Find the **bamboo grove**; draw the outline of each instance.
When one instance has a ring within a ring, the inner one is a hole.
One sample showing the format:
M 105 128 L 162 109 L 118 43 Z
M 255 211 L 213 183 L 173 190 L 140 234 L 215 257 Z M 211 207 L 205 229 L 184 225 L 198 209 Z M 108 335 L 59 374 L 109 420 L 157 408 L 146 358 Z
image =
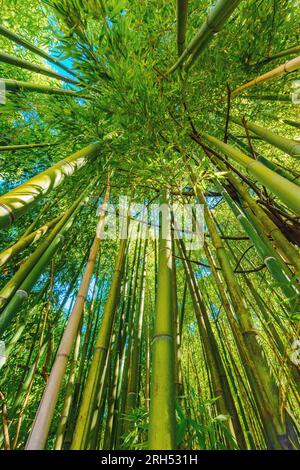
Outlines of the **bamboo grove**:
M 218 450 L 299 449 L 300 322 L 300 165 L 300 48 L 299 3 L 291 0 L 215 0 L 140 1 L 134 0 L 1 0 L 0 33 L 0 365 L 1 448 L 5 450 L 180 449 Z M 192 212 L 193 226 L 200 245 L 196 250 L 178 231 L 172 207 L 199 204 L 203 209 L 203 231 Z M 114 211 L 120 221 L 117 237 L 106 237 L 107 225 Z M 148 210 L 154 203 L 163 207 L 151 232 Z M 129 202 L 123 211 L 117 207 L 121 196 Z

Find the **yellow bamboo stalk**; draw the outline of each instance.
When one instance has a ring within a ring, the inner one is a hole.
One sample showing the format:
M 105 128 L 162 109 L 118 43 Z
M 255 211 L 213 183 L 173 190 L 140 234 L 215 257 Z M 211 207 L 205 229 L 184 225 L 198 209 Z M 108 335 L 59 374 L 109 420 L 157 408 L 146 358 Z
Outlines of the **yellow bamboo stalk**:
M 243 85 L 240 86 L 231 92 L 231 98 L 233 98 L 250 88 L 264 82 L 279 76 L 280 75 L 298 70 L 300 67 L 300 56 L 287 62 L 275 68 L 264 74 L 259 76 Z

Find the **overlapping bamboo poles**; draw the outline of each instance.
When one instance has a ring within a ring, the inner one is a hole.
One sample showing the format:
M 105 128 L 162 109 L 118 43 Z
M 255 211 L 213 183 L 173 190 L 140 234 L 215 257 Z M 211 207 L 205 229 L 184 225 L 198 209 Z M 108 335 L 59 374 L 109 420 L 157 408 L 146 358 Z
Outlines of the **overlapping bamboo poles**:
M 159 256 L 157 303 L 157 307 L 153 339 L 152 342 L 152 373 L 150 399 L 150 411 L 148 445 L 150 449 L 162 449 L 166 450 L 175 448 L 175 372 L 174 361 L 175 355 L 174 350 L 175 346 L 173 326 L 174 326 L 173 302 L 172 295 L 173 290 L 172 275 L 172 253 L 171 222 L 170 211 L 167 196 L 163 195 L 162 202 L 163 206 L 160 215 Z
M 270 55 L 260 62 L 258 65 L 272 61 L 285 56 L 292 55 L 300 53 L 300 47 L 299 45 L 297 46 L 290 47 L 274 54 Z
M 296 177 L 290 173 L 285 169 L 277 164 L 271 161 L 264 156 L 255 151 L 255 153 L 256 159 L 270 169 L 274 171 L 288 180 L 298 185 L 300 185 L 300 181 L 298 181 Z M 250 156 L 252 156 L 249 147 L 247 149 L 247 146 L 238 139 L 231 135 L 230 134 L 230 138 L 239 146 L 241 150 L 245 152 Z M 251 140 L 253 140 L 253 136 L 251 136 Z
M 74 72 L 63 64 L 57 59 L 36 46 L 25 39 L 21 37 L 12 31 L 9 30 L 2 25 L 0 25 L 0 35 L 1 35 L 30 51 L 40 56 L 64 70 L 71 75 L 76 76 Z
M 238 95 L 242 93 L 252 87 L 279 76 L 283 74 L 294 72 L 300 68 L 300 56 L 287 62 L 264 74 L 259 76 L 243 85 L 242 85 L 231 92 L 231 98 L 235 98 Z
M 39 174 L 0 197 L 0 227 L 3 228 L 9 226 L 15 220 L 23 214 L 39 200 L 45 195 L 62 183 L 66 176 L 70 176 L 85 165 L 94 157 L 99 153 L 101 146 L 99 142 L 88 146 L 76 152 L 43 172 Z
M 69 209 L 55 226 L 49 235 L 26 260 L 12 278 L 6 284 L 2 289 L 0 293 L 0 304 L 2 308 L 0 316 L 0 333 L 3 333 L 23 303 L 27 298 L 33 286 L 43 272 L 50 261 L 53 255 L 58 249 L 60 244 L 64 242 L 64 234 L 72 225 L 76 214 L 85 199 L 90 185 L 71 206 Z
M 241 198 L 241 204 L 245 209 L 250 220 L 253 222 L 261 237 L 266 237 L 273 239 L 280 251 L 294 268 L 296 273 L 300 272 L 300 257 L 298 252 L 294 246 L 287 240 L 282 232 L 268 216 L 266 212 L 262 208 L 249 193 L 243 184 L 230 172 L 225 164 L 211 152 L 207 151 L 209 157 L 216 167 L 227 173 L 226 177 L 230 182 L 238 193 Z
M 215 34 L 219 32 L 223 27 L 225 23 L 238 6 L 241 0 L 218 0 L 215 6 L 212 8 L 203 24 L 197 33 L 187 46 L 173 66 L 168 70 L 167 74 L 171 74 L 184 64 L 184 68 L 186 69 L 190 68 L 209 43 L 213 38 Z
M 72 84 L 77 85 L 78 83 L 77 81 L 69 77 L 60 74 L 51 69 L 44 66 L 35 64 L 28 61 L 6 53 L 0 50 L 0 62 L 6 63 L 17 67 L 44 75 L 53 78 Z
M 89 257 L 73 309 L 67 323 L 67 325 L 60 343 L 47 385 L 40 403 L 31 432 L 26 445 L 26 450 L 39 449 L 43 449 L 45 446 L 60 388 L 62 383 L 74 340 L 77 334 L 83 312 L 85 302 L 95 265 L 97 254 L 100 244 L 102 233 L 104 229 L 106 212 L 109 197 L 110 185 L 110 177 L 108 172 L 106 191 L 101 209 L 95 237 L 92 246 L 90 250 Z
M 267 142 L 274 146 L 278 148 L 292 157 L 299 159 L 300 157 L 300 143 L 293 140 L 279 135 L 271 131 L 251 122 L 246 121 L 247 128 L 253 132 Z M 243 120 L 237 117 L 231 116 L 231 121 L 240 126 L 244 128 Z
M 257 332 L 254 327 L 252 319 L 245 303 L 241 302 L 242 296 L 241 290 L 229 261 L 227 254 L 224 248 L 213 219 L 197 182 L 196 176 L 191 168 L 191 180 L 200 203 L 204 204 L 204 214 L 205 218 L 222 272 L 234 310 L 238 318 L 238 322 L 236 325 L 231 316 L 228 317 L 232 330 L 236 337 L 237 345 L 239 349 L 242 359 L 245 364 L 245 369 L 259 412 L 262 422 L 266 441 L 269 448 L 280 449 L 292 449 L 293 445 L 288 430 L 286 418 L 282 419 L 280 411 L 280 399 L 279 390 L 271 374 L 267 363 L 264 358 L 260 345 L 257 339 Z
M 235 148 L 204 132 L 202 132 L 202 138 L 211 144 L 227 156 L 235 161 L 248 171 L 248 173 L 256 178 L 276 195 L 278 196 L 280 200 L 286 204 L 291 210 L 297 214 L 300 214 L 300 189 L 298 186 L 282 177 L 271 170 L 258 161 L 251 158 Z
M 108 353 L 113 326 L 119 303 L 119 299 L 126 252 L 127 238 L 123 238 L 120 243 L 118 255 L 116 260 L 114 273 L 107 301 L 105 307 L 102 320 L 97 339 L 94 349 L 93 356 L 85 384 L 81 403 L 73 435 L 73 439 L 71 448 L 75 450 L 88 448 L 90 444 L 89 439 L 89 435 L 93 420 L 95 405 L 101 401 L 101 395 L 99 398 L 98 394 L 102 389 L 100 386 L 101 379 L 105 377 L 105 370 L 107 365 Z
M 228 428 L 234 437 L 239 448 L 246 449 L 246 444 L 237 411 L 224 367 L 210 323 L 206 308 L 195 278 L 190 262 L 187 259 L 187 254 L 183 240 L 179 240 L 178 245 L 183 256 L 186 275 L 194 307 L 200 336 L 203 342 L 203 346 L 206 357 L 209 364 L 209 370 L 211 377 L 213 392 L 213 396 L 218 398 L 216 405 L 219 413 L 228 417 Z M 227 440 L 225 436 L 228 448 L 234 448 L 231 442 Z
M 129 379 L 128 381 L 127 396 L 125 412 L 128 413 L 137 406 L 138 396 L 139 375 L 140 373 L 139 365 L 141 350 L 142 332 L 143 328 L 145 297 L 146 282 L 147 262 L 147 244 L 148 239 L 146 239 L 144 246 L 142 270 L 140 288 L 140 296 L 138 305 L 139 307 L 137 314 L 132 341 L 132 349 L 130 357 Z

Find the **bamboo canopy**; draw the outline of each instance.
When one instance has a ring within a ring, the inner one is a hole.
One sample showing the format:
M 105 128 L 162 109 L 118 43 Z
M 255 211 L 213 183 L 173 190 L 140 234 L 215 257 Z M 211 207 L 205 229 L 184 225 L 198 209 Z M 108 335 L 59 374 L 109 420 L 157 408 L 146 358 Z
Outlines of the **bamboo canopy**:
M 1 2 L 0 58 L 0 156 L 0 451 L 54 450 L 59 451 L 84 451 L 101 465 L 118 464 L 133 466 L 147 455 L 148 464 L 177 464 L 213 463 L 213 451 L 228 450 L 229 464 L 241 450 L 300 450 L 300 217 L 299 54 L 299 2 L 287 0 L 283 2 L 244 0 L 177 0 L 172 2 L 97 0 L 17 0 Z

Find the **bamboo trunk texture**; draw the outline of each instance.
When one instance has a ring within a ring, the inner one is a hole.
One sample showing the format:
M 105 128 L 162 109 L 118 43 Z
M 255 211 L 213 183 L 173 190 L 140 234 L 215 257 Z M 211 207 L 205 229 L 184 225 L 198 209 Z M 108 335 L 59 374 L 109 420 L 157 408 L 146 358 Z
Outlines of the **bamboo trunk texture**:
M 8 226 L 23 214 L 39 200 L 63 182 L 65 178 L 73 174 L 85 165 L 94 157 L 97 155 L 101 147 L 100 143 L 96 143 L 88 146 L 80 150 L 41 173 L 35 176 L 26 182 L 20 185 L 4 195 L 0 196 L 0 227 L 3 228 Z

